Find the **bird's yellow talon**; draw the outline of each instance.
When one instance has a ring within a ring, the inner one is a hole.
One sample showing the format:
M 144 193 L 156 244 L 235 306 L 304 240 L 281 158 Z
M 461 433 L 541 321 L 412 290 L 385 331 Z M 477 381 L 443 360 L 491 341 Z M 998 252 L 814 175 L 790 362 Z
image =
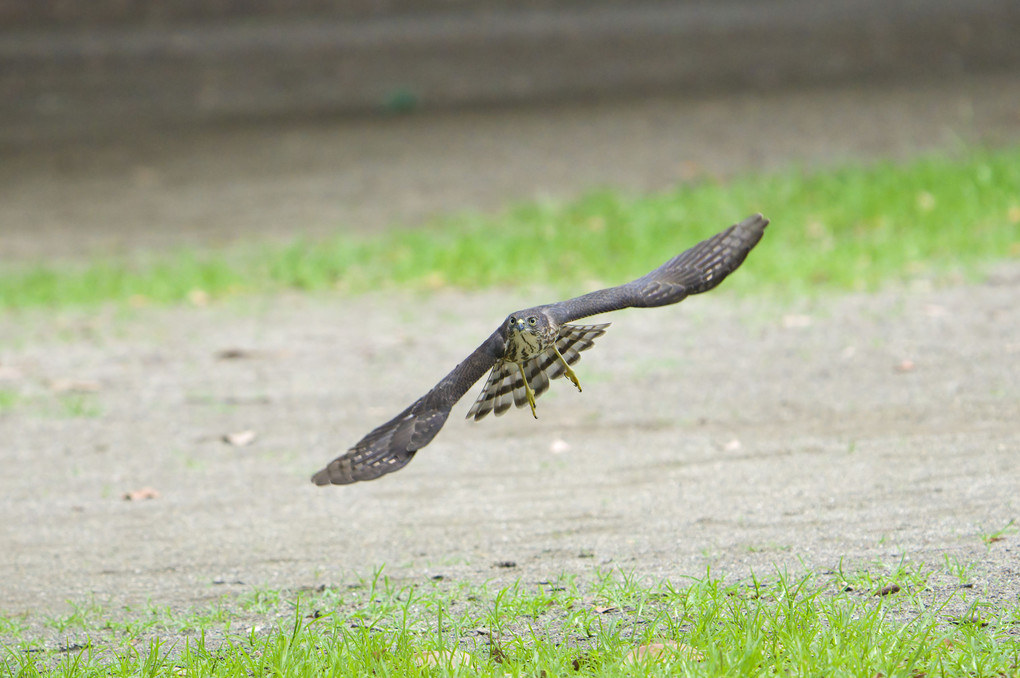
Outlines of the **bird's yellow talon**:
M 562 363 L 565 371 L 565 375 L 575 386 L 580 393 L 582 388 L 576 375 L 570 367 L 567 362 L 560 353 L 555 345 L 553 345 L 553 349 L 559 359 Z
M 516 363 L 521 375 L 525 387 L 526 395 L 528 401 L 534 418 L 537 419 L 535 394 L 528 381 L 524 371 L 523 367 L 520 363 Z
M 580 393 L 582 389 L 576 374 L 568 367 L 566 367 L 565 374 L 569 380 L 573 383 Z

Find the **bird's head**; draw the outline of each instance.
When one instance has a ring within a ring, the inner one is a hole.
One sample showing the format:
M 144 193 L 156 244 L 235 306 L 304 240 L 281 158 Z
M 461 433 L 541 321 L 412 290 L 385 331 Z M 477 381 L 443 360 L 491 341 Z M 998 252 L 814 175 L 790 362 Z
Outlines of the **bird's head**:
M 526 310 L 509 315 L 506 320 L 506 328 L 508 335 L 516 333 L 519 334 L 530 334 L 539 335 L 544 334 L 548 327 L 549 322 L 544 314 L 533 310 Z

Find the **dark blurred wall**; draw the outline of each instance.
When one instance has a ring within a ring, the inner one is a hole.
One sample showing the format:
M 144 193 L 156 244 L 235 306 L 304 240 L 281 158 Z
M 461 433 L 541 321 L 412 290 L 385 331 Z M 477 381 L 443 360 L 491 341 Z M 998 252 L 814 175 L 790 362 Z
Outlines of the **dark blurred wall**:
M 496 8 L 577 7 L 594 4 L 626 4 L 631 0 L 169 0 L 0 0 L 0 24 L 8 26 L 39 26 L 185 22 L 227 18 L 256 17 L 287 17 L 360 18 L 398 14 L 459 11 L 476 11 Z
M 524 0 L 178 0 L 174 2 L 115 0 L 0 0 L 0 142 L 22 142 L 44 137 L 120 131 L 127 126 L 177 124 L 270 117 L 384 113 L 458 106 L 490 106 L 679 92 L 809 86 L 857 80 L 932 79 L 1020 67 L 1020 0 L 688 0 L 664 2 Z

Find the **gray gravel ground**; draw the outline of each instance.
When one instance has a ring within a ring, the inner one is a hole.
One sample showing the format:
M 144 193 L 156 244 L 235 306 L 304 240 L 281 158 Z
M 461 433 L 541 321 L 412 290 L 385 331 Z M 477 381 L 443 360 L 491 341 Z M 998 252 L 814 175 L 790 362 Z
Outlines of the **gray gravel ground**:
M 147 602 L 183 608 L 260 585 L 281 588 L 346 583 L 384 564 L 392 577 L 416 579 L 439 574 L 459 580 L 537 579 L 609 565 L 658 576 L 713 573 L 734 578 L 775 568 L 826 570 L 847 564 L 913 562 L 939 566 L 945 553 L 979 565 L 980 595 L 1016 603 L 1020 588 L 1016 532 L 987 547 L 982 539 L 1020 514 L 1017 454 L 1020 449 L 1020 315 L 1015 312 L 1020 270 L 1006 267 L 989 284 L 900 290 L 806 301 L 732 298 L 723 289 L 670 308 L 613 313 L 613 327 L 579 363 L 583 395 L 559 383 L 539 403 L 539 421 L 520 411 L 479 423 L 462 420 L 463 402 L 439 437 L 403 471 L 378 481 L 340 488 L 315 488 L 307 478 L 331 457 L 426 390 L 488 334 L 505 311 L 537 301 L 531 294 L 443 294 L 428 298 L 273 298 L 212 307 L 95 314 L 30 314 L 3 320 L 3 386 L 22 398 L 0 415 L 0 438 L 9 472 L 0 476 L 0 534 L 6 555 L 0 563 L 3 613 L 58 612 L 89 597 L 113 608 Z M 414 334 L 420 318 L 442 318 L 451 330 L 441 343 Z M 84 405 L 63 406 L 52 390 L 68 380 L 87 390 Z M 227 445 L 221 435 L 250 429 L 259 437 L 247 448 Z M 156 500 L 124 501 L 122 494 L 148 486 L 160 492 Z M 508 573 L 492 567 L 506 559 L 519 565 Z M 782 225 L 775 224 L 768 237 L 782 238 Z M 740 273 L 753 276 L 753 256 Z

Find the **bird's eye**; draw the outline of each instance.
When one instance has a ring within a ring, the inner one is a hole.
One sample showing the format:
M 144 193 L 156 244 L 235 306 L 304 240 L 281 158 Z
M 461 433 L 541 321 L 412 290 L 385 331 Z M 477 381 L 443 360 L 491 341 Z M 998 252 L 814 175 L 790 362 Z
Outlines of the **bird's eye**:
M 537 318 L 533 316 L 528 318 L 528 323 L 533 326 L 537 324 Z
M 514 316 L 510 316 L 508 320 L 509 324 L 513 325 L 514 324 L 516 323 L 516 319 Z

